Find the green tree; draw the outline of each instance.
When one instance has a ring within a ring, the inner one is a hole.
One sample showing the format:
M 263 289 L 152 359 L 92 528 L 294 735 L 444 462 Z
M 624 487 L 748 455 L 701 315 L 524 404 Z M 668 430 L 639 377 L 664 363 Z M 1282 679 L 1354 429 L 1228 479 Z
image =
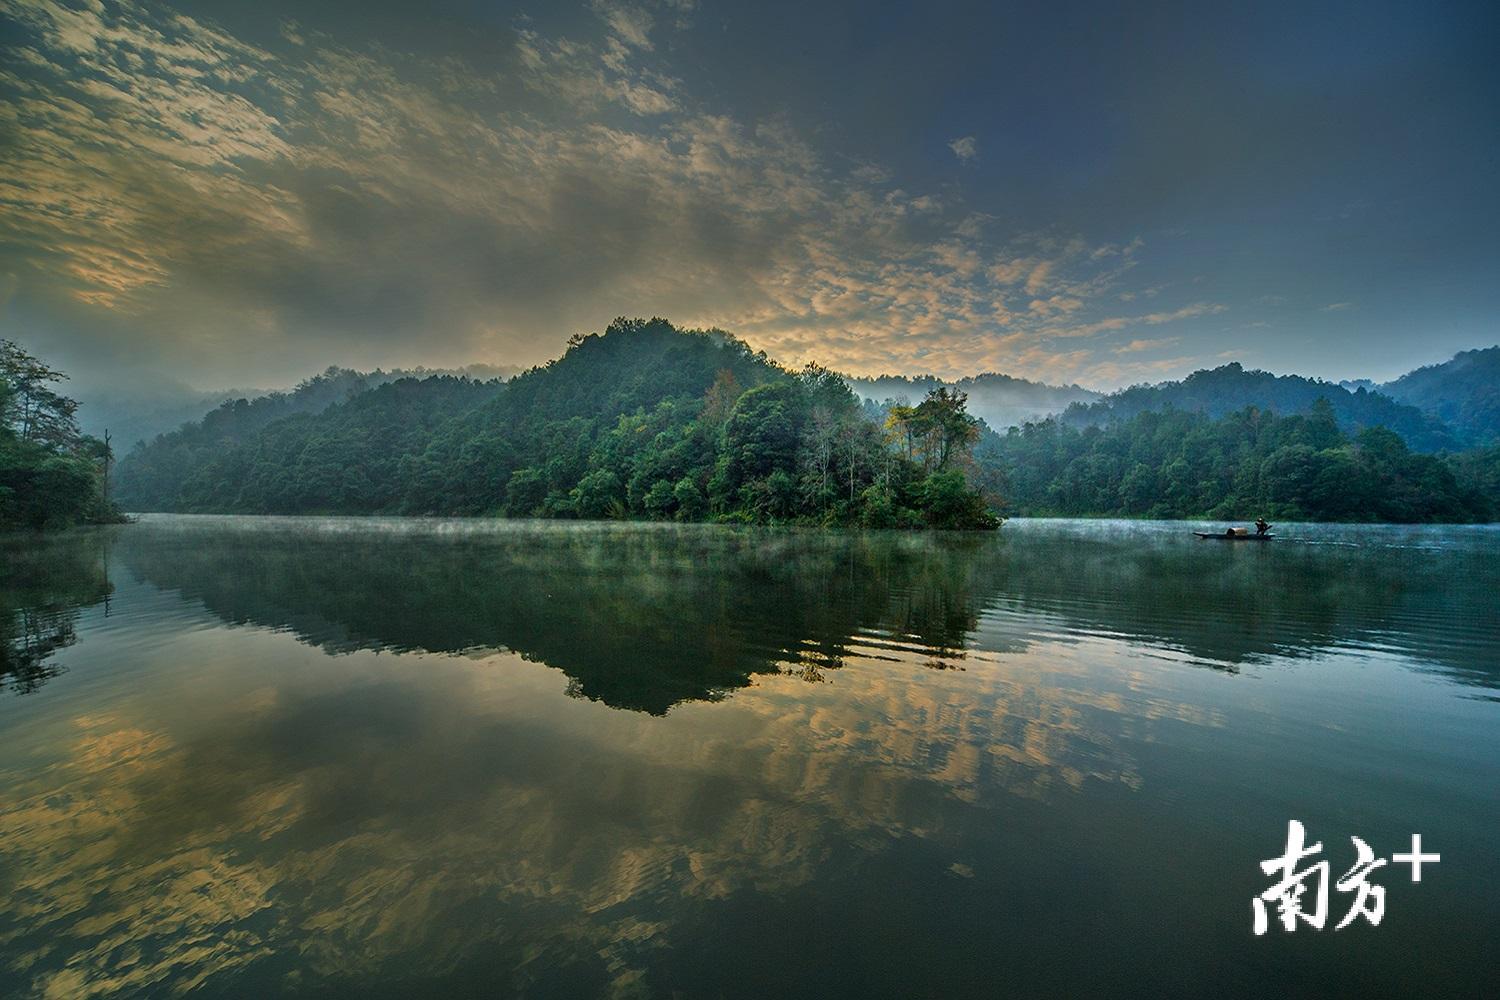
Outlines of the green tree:
M 721 506 L 731 503 L 742 487 L 768 476 L 775 470 L 794 466 L 803 425 L 807 416 L 804 397 L 795 382 L 779 381 L 758 386 L 740 395 L 723 429 L 719 463 L 711 487 L 712 499 Z
M 52 387 L 67 379 L 67 374 L 46 365 L 11 341 L 0 339 L 0 376 L 8 385 L 8 390 L 0 400 L 0 420 L 16 434 L 22 442 L 40 444 L 56 449 L 70 448 L 77 444 L 79 435 L 76 419 L 77 402 L 60 394 Z
M 695 482 L 690 478 L 684 477 L 673 488 L 673 496 L 678 509 L 678 518 L 682 520 L 699 520 L 707 513 L 707 502 Z
M 111 454 L 106 443 L 79 433 L 75 417 L 78 403 L 52 388 L 67 376 L 51 368 L 9 341 L 0 341 L 0 526 L 48 527 L 65 526 L 91 520 L 117 520 L 119 515 L 103 496 L 103 482 Z
M 623 512 L 623 487 L 617 474 L 609 469 L 599 469 L 586 475 L 570 493 L 572 510 L 580 517 L 595 519 L 620 516 Z
M 540 472 L 533 468 L 524 468 L 516 471 L 512 474 L 506 488 L 506 509 L 513 516 L 530 516 L 540 508 L 545 499 L 548 490 L 546 481 Z
M 976 491 L 969 489 L 962 473 L 956 470 L 933 472 L 923 480 L 918 491 L 925 518 L 930 526 L 947 529 L 983 529 L 997 527 L 997 521 Z

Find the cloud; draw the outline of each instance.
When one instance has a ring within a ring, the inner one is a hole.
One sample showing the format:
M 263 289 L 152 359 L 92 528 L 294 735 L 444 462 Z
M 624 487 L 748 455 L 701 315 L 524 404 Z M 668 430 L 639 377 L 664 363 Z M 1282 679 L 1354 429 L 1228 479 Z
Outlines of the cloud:
M 1223 312 L 1228 307 L 1212 303 L 1195 303 L 1170 312 L 1158 312 L 1135 316 L 1113 316 L 1066 328 L 1054 328 L 1047 332 L 1056 337 L 1090 337 L 1100 333 L 1123 330 L 1139 326 L 1152 326 L 1209 316 Z
M 908 643 L 874 660 L 855 654 L 837 672 L 841 699 L 812 697 L 792 665 L 739 692 L 725 710 L 674 712 L 673 726 L 644 729 L 636 715 L 561 696 L 561 673 L 508 652 L 443 658 L 351 651 L 283 681 L 228 679 L 213 700 L 212 739 L 125 702 L 117 710 L 62 720 L 55 760 L 2 790 L 0 846 L 12 860 L 15 919 L 31 933 L 8 940 L 7 972 L 36 995 L 74 997 L 185 992 L 205 981 L 235 985 L 243 968 L 274 954 L 295 953 L 310 982 L 373 978 L 391 967 L 430 978 L 522 944 L 527 961 L 549 968 L 605 959 L 619 996 L 636 995 L 651 949 L 692 939 L 691 917 L 703 905 L 749 891 L 774 895 L 813 883 L 830 856 L 871 857 L 895 839 L 952 842 L 956 802 L 997 809 L 1070 795 L 1089 784 L 1140 788 L 1141 768 L 1120 728 L 1122 699 L 1131 733 L 1221 725 L 1221 719 L 1166 698 L 1120 699 L 1131 678 L 1108 675 L 1061 642 L 1046 648 L 1045 670 L 1028 657 L 1001 668 L 975 657 L 964 672 L 923 670 Z M 872 735 L 862 721 L 872 704 L 892 720 Z M 415 740 L 398 721 L 443 719 Z M 280 633 L 275 652 L 293 659 L 306 653 Z M 321 754 L 282 737 L 314 732 Z M 667 913 L 651 903 L 669 894 L 683 904 Z M 651 787 L 651 808 L 639 808 L 642 787 Z M 714 794 L 730 805 L 705 810 Z M 643 935 L 639 912 L 654 915 Z
M 1085 365 L 1081 376 L 1092 384 L 1107 385 L 1124 385 L 1181 376 L 1191 369 L 1202 365 L 1201 359 L 1193 356 L 1175 356 L 1144 362 L 1103 361 Z
M 1212 303 L 1197 303 L 1172 311 L 1150 313 L 1139 318 L 1139 322 L 1148 325 L 1156 325 L 1222 313 L 1228 309 L 1225 305 Z
M 596 36 L 547 36 L 526 23 L 502 39 L 495 64 L 342 46 L 290 23 L 273 25 L 276 51 L 244 42 L 208 22 L 144 6 L 81 7 L 0 0 L 16 41 L 1 77 L 0 125 L 12 139 L 0 148 L 1 271 L 17 274 L 16 308 L 46 319 L 62 358 L 112 374 L 126 365 L 163 366 L 203 386 L 283 381 L 332 362 L 362 366 L 534 363 L 556 355 L 569 333 L 600 328 L 616 315 L 665 315 L 682 324 L 724 326 L 790 364 L 814 359 L 858 374 L 917 368 L 951 376 L 996 369 L 1039 378 L 1085 371 L 1087 347 L 1049 348 L 1055 341 L 1193 318 L 1220 307 L 1198 303 L 1140 316 L 1114 314 L 1145 244 L 1091 242 L 1075 234 L 1008 232 L 949 193 L 909 190 L 881 164 L 832 162 L 781 118 L 744 119 L 709 108 L 671 74 L 655 39 L 680 25 L 690 6 L 596 3 Z
M 609 26 L 613 35 L 626 45 L 635 48 L 649 50 L 653 47 L 648 35 L 652 25 L 651 17 L 639 8 L 627 5 L 605 4 L 596 4 L 595 9 L 599 11 Z
M 954 139 L 948 143 L 949 147 L 961 163 L 970 163 L 978 158 L 977 141 L 973 135 Z
M 1171 338 L 1141 339 L 1134 339 L 1125 344 L 1113 348 L 1115 354 L 1124 354 L 1146 352 L 1173 345 L 1179 342 L 1181 338 Z
M 1321 311 L 1328 312 L 1334 312 L 1347 310 L 1353 307 L 1354 303 L 1345 301 L 1346 302 L 1337 302 L 1328 304 L 1322 307 Z

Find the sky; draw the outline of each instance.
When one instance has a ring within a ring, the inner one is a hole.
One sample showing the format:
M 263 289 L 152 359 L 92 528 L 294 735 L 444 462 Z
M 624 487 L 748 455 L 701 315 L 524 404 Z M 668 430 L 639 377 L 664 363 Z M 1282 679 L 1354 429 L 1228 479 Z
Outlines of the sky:
M 1107 389 L 1234 361 L 1279 372 L 1380 380 L 1496 340 L 1500 287 L 1500 7 L 1483 3 L 1160 4 L 759 2 L 594 0 L 582 3 L 189 2 L 176 5 L 90 0 L 0 0 L 0 333 L 68 370 L 82 387 L 179 382 L 200 388 L 287 385 L 332 363 L 354 368 L 537 364 L 560 354 L 571 334 L 602 330 L 615 316 L 664 316 L 683 326 L 720 326 L 788 365 L 815 360 L 845 372 L 968 375 L 988 371 Z

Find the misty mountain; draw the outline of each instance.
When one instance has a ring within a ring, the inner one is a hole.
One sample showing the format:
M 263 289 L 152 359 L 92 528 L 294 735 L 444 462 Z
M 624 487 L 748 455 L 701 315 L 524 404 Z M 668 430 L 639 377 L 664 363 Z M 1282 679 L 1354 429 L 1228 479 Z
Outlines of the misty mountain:
M 354 394 L 401 378 L 452 375 L 479 381 L 509 377 L 521 370 L 517 367 L 475 364 L 456 369 L 429 369 L 424 367 L 363 372 L 332 366 L 319 375 L 306 380 L 291 389 L 241 388 L 202 390 L 177 382 L 165 381 L 155 385 L 127 388 L 105 387 L 79 390 L 78 421 L 83 432 L 100 438 L 108 429 L 119 454 L 127 452 L 134 446 L 197 421 L 216 408 L 265 399 L 269 402 L 255 409 L 257 414 L 282 416 L 297 412 L 314 412 Z
M 1487 348 L 1461 352 L 1446 362 L 1417 369 L 1380 387 L 1381 392 L 1402 403 L 1414 406 L 1445 421 L 1469 442 L 1481 444 L 1500 439 L 1500 345 Z
M 449 382 L 498 387 L 502 381 L 497 377 L 482 382 L 418 367 L 410 375 L 399 370 L 364 373 L 330 366 L 322 373 L 301 382 L 290 392 L 271 392 L 252 398 L 228 399 L 199 418 L 148 440 L 139 440 L 121 462 L 117 474 L 119 495 L 128 502 L 149 506 L 168 502 L 167 498 L 177 496 L 204 466 L 274 423 L 293 417 L 319 415 L 332 406 L 370 394 L 375 389 L 405 381 L 438 384 Z M 463 371 L 497 371 L 486 366 L 471 366 Z
M 263 388 L 239 388 L 216 390 L 200 390 L 181 383 L 164 383 L 149 387 L 85 389 L 79 392 L 78 424 L 85 433 L 102 438 L 106 430 L 110 433 L 117 453 L 124 453 L 139 442 L 149 440 L 200 418 L 218 406 L 236 399 L 253 399 L 271 394 L 274 390 Z
M 845 381 L 856 394 L 877 404 L 891 401 L 917 403 L 933 389 L 943 386 L 967 393 L 969 412 L 981 418 L 993 429 L 999 431 L 1061 412 L 1074 403 L 1088 403 L 1102 398 L 1102 394 L 1076 385 L 1054 386 L 996 373 L 987 373 L 946 382 L 933 376 L 910 376 L 884 375 L 873 378 L 845 377 Z
M 360 373 L 332 368 L 304 382 L 291 392 L 227 401 L 199 420 L 140 444 L 121 459 L 116 472 L 116 494 L 123 507 L 139 510 L 189 510 L 291 512 L 286 506 L 252 506 L 246 498 L 265 492 L 271 480 L 283 491 L 303 495 L 326 489 L 330 477 L 357 476 L 368 497 L 374 495 L 367 477 L 372 470 L 369 455 L 309 444 L 308 436 L 316 429 L 331 428 L 335 437 L 392 447 L 392 436 L 404 439 L 399 450 L 417 447 L 437 424 L 474 407 L 500 390 L 501 380 L 479 382 L 447 375 L 386 381 L 371 387 Z M 337 502 L 358 502 L 353 492 Z M 287 441 L 295 440 L 299 445 L 288 450 Z
M 1281 415 L 1308 413 L 1319 399 L 1328 399 L 1340 430 L 1352 434 L 1369 427 L 1385 427 L 1399 435 L 1413 450 L 1427 452 L 1459 449 L 1463 442 L 1440 418 L 1381 393 L 1358 388 L 1354 392 L 1334 383 L 1293 375 L 1279 375 L 1257 370 L 1246 370 L 1237 362 L 1213 369 L 1196 371 L 1182 380 L 1130 387 L 1089 403 L 1075 403 L 1064 412 L 1062 422 L 1075 427 L 1110 425 L 1130 419 L 1141 413 L 1173 410 L 1200 413 L 1216 418 L 1254 407 Z

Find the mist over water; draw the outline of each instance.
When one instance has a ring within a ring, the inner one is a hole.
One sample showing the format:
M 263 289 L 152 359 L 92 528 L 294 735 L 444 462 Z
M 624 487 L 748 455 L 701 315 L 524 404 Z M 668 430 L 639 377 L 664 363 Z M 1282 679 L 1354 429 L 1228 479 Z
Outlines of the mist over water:
M 1182 522 L 1010 521 L 999 534 L 847 533 L 665 525 L 407 519 L 151 517 L 117 529 L 0 541 L 5 698 L 0 699 L 0 992 L 119 996 L 196 988 L 204 993 L 635 995 L 1255 995 L 1271 980 L 1282 993 L 1479 995 L 1488 938 L 1499 914 L 1493 832 L 1500 815 L 1500 631 L 1494 620 L 1496 529 L 1281 525 L 1270 545 L 1200 542 Z M 1293 817 L 1324 843 L 1337 875 L 1352 862 L 1351 834 L 1387 857 L 1419 833 L 1444 860 L 1415 885 L 1398 866 L 1381 870 L 1388 908 L 1383 924 L 1252 937 L 1249 907 Z

